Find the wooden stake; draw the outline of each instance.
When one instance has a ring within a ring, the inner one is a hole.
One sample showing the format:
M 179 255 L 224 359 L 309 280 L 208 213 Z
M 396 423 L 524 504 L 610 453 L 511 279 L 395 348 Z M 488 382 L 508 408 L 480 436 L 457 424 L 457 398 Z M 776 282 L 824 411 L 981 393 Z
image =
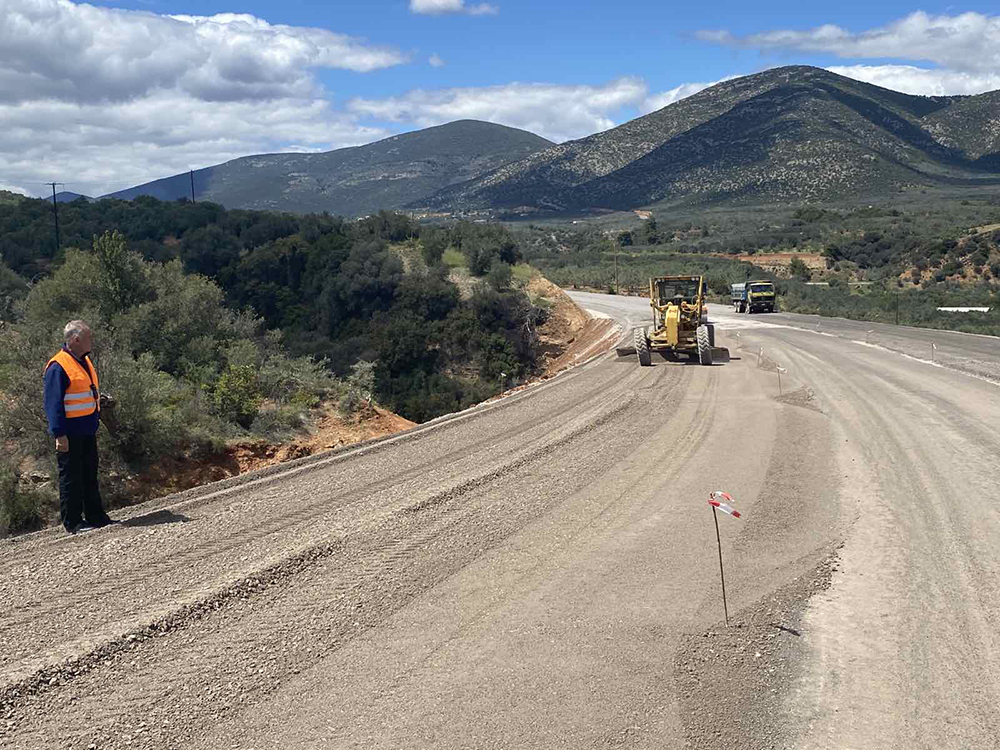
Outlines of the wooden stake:
M 721 547 L 721 540 L 717 517 L 717 510 L 715 506 L 712 506 L 713 516 L 717 538 L 719 558 L 723 600 L 725 621 L 727 627 L 729 626 L 728 617 L 728 609 L 726 597 L 723 562 Z

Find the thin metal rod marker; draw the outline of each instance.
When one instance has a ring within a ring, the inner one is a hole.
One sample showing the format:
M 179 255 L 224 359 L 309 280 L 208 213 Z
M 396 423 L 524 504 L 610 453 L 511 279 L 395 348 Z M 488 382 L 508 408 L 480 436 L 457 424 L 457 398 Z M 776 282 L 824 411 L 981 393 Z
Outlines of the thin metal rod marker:
M 758 359 L 757 366 L 760 367 L 762 355 L 763 353 L 763 348 L 759 347 Z
M 722 593 L 724 608 L 725 623 L 727 627 L 729 626 L 728 615 L 728 610 L 725 586 L 723 561 L 721 549 L 721 540 L 717 517 L 717 510 L 713 505 L 713 518 L 717 537 Z
M 776 367 L 779 391 L 779 396 L 782 395 L 781 376 L 781 372 L 786 372 L 785 368 L 780 367 Z
M 731 496 L 727 493 L 720 491 L 714 491 L 710 493 L 709 504 L 712 506 L 713 516 L 717 538 L 721 582 L 725 621 L 727 627 L 729 626 L 728 613 L 728 608 L 725 585 L 723 560 L 721 546 L 721 539 L 717 517 L 717 511 L 720 510 L 736 518 L 741 518 L 740 513 L 733 508 L 729 503 L 724 501 L 732 501 Z
M 931 361 L 934 362 L 936 361 L 935 354 L 937 347 L 936 343 L 932 342 L 931 343 Z

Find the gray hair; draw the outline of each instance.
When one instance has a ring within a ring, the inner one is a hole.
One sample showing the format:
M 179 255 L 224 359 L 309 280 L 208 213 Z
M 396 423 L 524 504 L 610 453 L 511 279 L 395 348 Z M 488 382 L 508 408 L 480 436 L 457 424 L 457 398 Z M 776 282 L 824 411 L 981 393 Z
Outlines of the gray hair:
M 79 336 L 86 331 L 91 330 L 85 321 L 79 320 L 72 320 L 64 326 L 64 339 L 66 343 Z

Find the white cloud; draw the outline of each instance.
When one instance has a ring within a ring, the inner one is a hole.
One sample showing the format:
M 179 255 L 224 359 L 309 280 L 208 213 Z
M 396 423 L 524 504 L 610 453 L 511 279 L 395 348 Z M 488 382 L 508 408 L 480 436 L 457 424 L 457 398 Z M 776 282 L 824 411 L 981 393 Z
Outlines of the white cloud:
M 601 86 L 572 86 L 538 83 L 520 83 L 478 88 L 455 88 L 432 91 L 414 90 L 403 96 L 374 100 L 357 98 L 348 102 L 348 109 L 355 114 L 369 116 L 388 122 L 410 122 L 423 127 L 446 123 L 458 119 L 478 119 L 525 129 L 555 141 L 579 138 L 615 126 L 611 116 L 623 107 L 638 105 L 648 94 L 646 84 L 639 78 L 622 78 Z
M 392 134 L 387 129 L 361 125 L 355 116 L 334 110 L 313 71 L 318 68 L 337 68 L 361 73 L 400 64 L 407 59 L 402 52 L 322 29 L 273 25 L 249 15 L 224 14 L 211 17 L 171 16 L 96 7 L 62 0 L 0 0 L 0 172 L 9 183 L 36 185 L 55 179 L 66 183 L 66 190 L 95 195 L 252 153 L 298 150 L 323 150 L 364 143 Z
M 496 7 L 486 3 L 482 3 L 469 6 L 465 4 L 465 0 L 411 0 L 409 5 L 411 12 L 418 14 L 437 15 L 452 13 L 466 13 L 472 15 L 495 15 L 498 11 Z
M 445 62 L 441 57 L 436 54 L 433 54 L 429 57 L 428 62 L 432 67 L 439 68 L 445 66 Z
M 838 26 L 829 24 L 803 31 L 789 30 L 776 30 L 740 37 L 723 30 L 701 31 L 696 34 L 702 40 L 734 46 L 762 50 L 790 50 L 828 53 L 843 58 L 866 59 L 896 59 L 931 62 L 948 69 L 970 73 L 991 74 L 1000 69 L 1000 17 L 971 12 L 953 16 L 943 15 L 935 16 L 919 11 L 884 26 L 860 32 L 851 32 Z
M 334 111 L 322 100 L 290 100 L 263 102 L 233 102 L 208 110 L 202 102 L 165 91 L 136 101 L 107 104 L 96 114 L 94 108 L 70 102 L 46 101 L 29 107 L 0 105 L 0 120 L 6 124 L 0 131 L 0 174 L 15 175 L 21 183 L 38 184 L 55 179 L 64 182 L 66 190 L 95 196 L 173 174 L 256 153 L 325 150 L 370 142 L 392 134 L 385 129 L 359 126 L 355 118 Z
M 0 182 L 0 191 L 6 191 L 28 196 L 32 195 L 29 191 L 21 187 L 15 185 L 11 185 L 6 183 Z
M 316 86 L 310 68 L 333 68 L 365 72 L 403 63 L 407 56 L 390 48 L 373 46 L 355 38 L 321 29 L 273 25 L 249 15 L 224 14 L 211 17 L 168 16 L 75 4 L 66 0 L 4 0 L 5 10 L 0 16 L 0 101 L 17 102 L 50 97 L 81 102 L 124 101 L 158 90 L 175 89 L 205 101 L 225 101 L 311 94 Z
M 852 66 L 833 66 L 826 68 L 831 72 L 893 90 L 911 94 L 931 96 L 952 95 L 970 95 L 1000 89 L 1000 73 L 972 73 L 941 69 L 927 69 L 905 65 L 854 65 Z

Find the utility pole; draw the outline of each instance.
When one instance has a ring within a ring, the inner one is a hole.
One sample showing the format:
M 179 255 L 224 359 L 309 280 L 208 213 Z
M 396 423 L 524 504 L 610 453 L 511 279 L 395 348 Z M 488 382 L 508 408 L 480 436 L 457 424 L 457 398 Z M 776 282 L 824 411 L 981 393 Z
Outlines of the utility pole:
M 195 201 L 195 194 L 193 174 L 193 170 L 189 170 L 190 174 L 191 198 L 191 202 L 194 203 Z
M 51 182 L 46 184 L 51 185 L 53 194 L 53 200 L 54 220 L 56 244 L 56 253 L 58 253 L 61 245 L 60 240 L 59 232 L 58 213 L 56 195 L 56 185 L 64 185 L 64 183 Z
M 614 240 L 614 258 L 615 280 L 615 291 L 616 295 L 620 295 L 620 287 L 618 269 L 618 260 L 619 238 L 616 236 Z

